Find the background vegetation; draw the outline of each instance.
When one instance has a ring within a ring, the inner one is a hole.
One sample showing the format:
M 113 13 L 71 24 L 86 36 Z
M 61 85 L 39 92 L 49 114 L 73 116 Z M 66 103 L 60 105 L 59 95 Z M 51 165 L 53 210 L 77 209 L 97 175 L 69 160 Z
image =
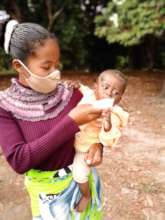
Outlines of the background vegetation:
M 55 32 L 60 42 L 62 53 L 62 62 L 64 69 L 95 71 L 99 71 L 106 68 L 132 68 L 136 69 L 147 68 L 157 68 L 162 69 L 165 65 L 164 36 L 165 38 L 165 5 L 164 0 L 113 0 L 109 1 L 103 0 L 62 0 L 29 0 L 25 1 L 17 0 L 1 0 L 0 6 L 0 10 L 6 9 L 8 13 L 22 22 L 35 22 L 44 26 L 53 32 Z M 0 54 L 0 68 L 3 69 L 8 67 L 5 55 L 1 49 Z

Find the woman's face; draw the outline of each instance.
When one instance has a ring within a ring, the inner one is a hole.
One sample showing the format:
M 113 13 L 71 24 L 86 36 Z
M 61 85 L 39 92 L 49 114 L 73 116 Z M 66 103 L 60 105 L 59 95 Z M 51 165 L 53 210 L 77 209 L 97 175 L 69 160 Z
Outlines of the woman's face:
M 42 45 L 38 43 L 38 46 L 36 42 L 36 44 L 35 47 L 32 52 L 28 57 L 24 63 L 30 71 L 34 74 L 39 76 L 44 77 L 48 75 L 54 71 L 54 70 L 59 68 L 60 58 L 60 51 L 59 46 L 56 40 L 54 39 L 46 39 L 42 44 Z M 26 78 L 30 77 L 28 72 L 20 63 L 17 59 L 14 59 L 12 65 L 13 63 L 13 68 L 18 72 L 19 76 L 19 82 L 24 85 L 29 87 L 27 81 L 26 83 Z
M 60 50 L 57 41 L 53 39 L 48 39 L 46 40 L 45 40 L 43 45 L 36 45 L 36 49 L 34 49 L 34 53 L 28 57 L 26 61 L 26 65 L 32 73 L 33 73 L 39 76 L 43 77 L 48 75 L 56 69 L 58 69 L 60 60 Z

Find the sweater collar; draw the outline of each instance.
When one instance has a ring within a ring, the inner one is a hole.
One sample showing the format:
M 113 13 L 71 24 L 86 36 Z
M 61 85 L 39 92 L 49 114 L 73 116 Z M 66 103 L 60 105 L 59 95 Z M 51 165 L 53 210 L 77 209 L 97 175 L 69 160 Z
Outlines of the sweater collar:
M 55 117 L 58 116 L 71 99 L 73 92 L 73 88 L 69 88 L 64 84 L 59 84 L 57 88 L 52 92 L 48 94 L 42 94 L 22 85 L 16 78 L 12 78 L 11 82 L 11 86 L 7 89 L 3 91 L 0 91 L 0 103 L 1 107 L 10 112 L 14 115 L 13 116 L 19 119 L 31 121 L 37 121 L 50 119 Z

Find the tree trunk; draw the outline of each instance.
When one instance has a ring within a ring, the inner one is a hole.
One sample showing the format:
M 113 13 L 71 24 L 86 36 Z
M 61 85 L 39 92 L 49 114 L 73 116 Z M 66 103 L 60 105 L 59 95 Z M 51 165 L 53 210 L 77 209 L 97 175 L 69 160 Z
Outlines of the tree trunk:
M 45 4 L 47 9 L 48 20 L 48 24 L 47 27 L 50 32 L 51 28 L 52 30 L 53 24 L 55 20 L 62 12 L 63 11 L 65 2 L 63 4 L 60 9 L 58 9 L 55 11 L 52 10 L 53 6 L 52 8 L 52 1 L 50 0 L 45 0 Z
M 19 21 L 20 23 L 22 20 L 22 14 L 20 9 L 18 5 L 15 0 L 6 0 L 5 3 L 6 9 L 7 11 L 10 15 L 12 19 L 15 19 Z
M 165 81 L 164 81 L 162 89 L 160 95 L 161 97 L 165 97 Z
M 148 69 L 152 69 L 154 66 L 155 50 L 154 52 L 155 48 L 155 38 L 154 40 L 153 36 L 148 36 L 146 40 L 147 40 L 146 42 L 147 46 L 146 44 L 147 56 L 147 67 Z

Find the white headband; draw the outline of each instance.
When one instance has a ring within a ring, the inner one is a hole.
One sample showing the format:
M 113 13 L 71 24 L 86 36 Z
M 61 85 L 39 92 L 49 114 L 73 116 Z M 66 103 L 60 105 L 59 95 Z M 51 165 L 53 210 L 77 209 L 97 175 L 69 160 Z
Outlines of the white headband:
M 4 37 L 4 48 L 6 53 L 8 54 L 9 53 L 9 49 L 11 37 L 12 33 L 14 29 L 14 26 L 18 24 L 18 21 L 14 20 L 11 20 L 7 23 L 5 32 Z
M 9 13 L 8 15 L 6 11 L 2 10 L 0 10 L 0 23 L 4 23 L 6 21 L 10 18 L 10 16 Z

